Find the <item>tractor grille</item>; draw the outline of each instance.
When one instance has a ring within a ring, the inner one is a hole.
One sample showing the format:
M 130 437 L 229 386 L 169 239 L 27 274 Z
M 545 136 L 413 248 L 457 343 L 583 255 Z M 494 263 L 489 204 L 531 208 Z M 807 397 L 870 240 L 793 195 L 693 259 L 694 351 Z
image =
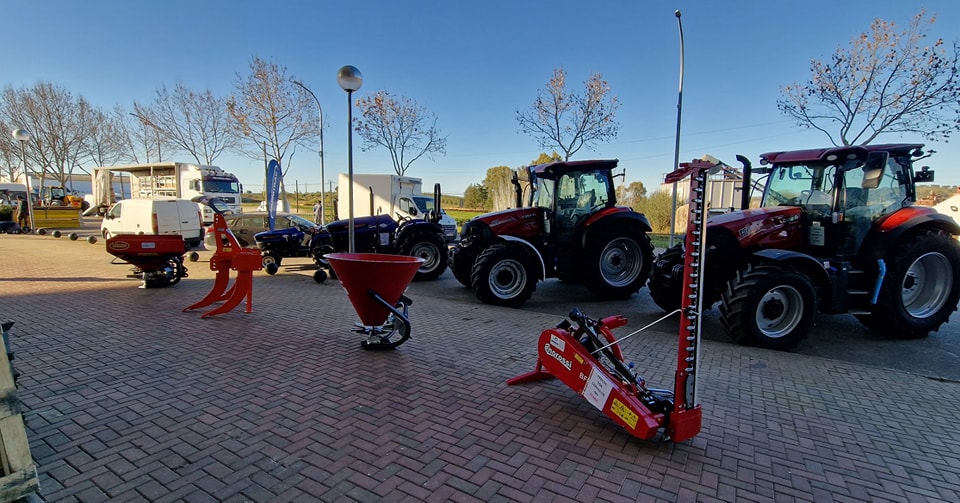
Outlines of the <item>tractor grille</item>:
M 444 234 L 448 240 L 455 239 L 457 234 L 457 229 L 456 225 L 442 225 L 442 229 Z

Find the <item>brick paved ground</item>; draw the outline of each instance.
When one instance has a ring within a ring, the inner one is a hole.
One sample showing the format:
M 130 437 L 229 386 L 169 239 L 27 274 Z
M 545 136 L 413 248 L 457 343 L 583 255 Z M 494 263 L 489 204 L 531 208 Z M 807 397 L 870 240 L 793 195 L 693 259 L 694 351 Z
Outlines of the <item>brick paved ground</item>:
M 337 282 L 316 285 L 305 271 L 286 270 L 274 277 L 256 273 L 252 314 L 236 311 L 206 320 L 180 309 L 206 295 L 213 278 L 206 262 L 190 263 L 190 277 L 173 288 L 144 290 L 98 245 L 49 237 L 0 235 L 0 318 L 16 320 L 12 336 L 31 449 L 40 474 L 42 499 L 59 501 L 958 501 L 960 482 L 960 395 L 957 384 L 847 363 L 704 341 L 700 382 L 705 421 L 701 434 L 687 443 L 643 442 L 631 437 L 557 380 L 506 387 L 507 378 L 534 369 L 537 334 L 558 321 L 554 316 L 453 301 L 434 291 L 412 305 L 413 338 L 393 353 L 364 352 L 359 348 L 360 336 L 348 332 L 357 317 Z M 652 385 L 671 387 L 675 346 L 671 336 L 632 337 L 624 346 Z

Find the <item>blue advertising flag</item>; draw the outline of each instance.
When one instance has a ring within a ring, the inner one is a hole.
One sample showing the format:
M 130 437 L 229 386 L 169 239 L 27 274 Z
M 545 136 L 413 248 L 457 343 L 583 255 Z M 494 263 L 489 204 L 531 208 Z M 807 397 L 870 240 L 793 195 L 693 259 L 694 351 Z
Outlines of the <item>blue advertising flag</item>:
M 268 218 L 269 230 L 274 230 L 276 218 L 277 204 L 282 176 L 282 171 L 279 164 L 276 160 L 271 160 L 268 165 L 267 170 L 267 184 L 266 191 Z

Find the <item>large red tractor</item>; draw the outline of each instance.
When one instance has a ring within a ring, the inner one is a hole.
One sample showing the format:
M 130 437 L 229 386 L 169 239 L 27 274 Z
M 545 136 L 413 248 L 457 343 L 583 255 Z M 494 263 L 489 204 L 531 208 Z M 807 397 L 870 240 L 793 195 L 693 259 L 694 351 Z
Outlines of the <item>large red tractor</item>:
M 917 196 L 915 183 L 933 181 L 933 172 L 926 167 L 914 172 L 913 161 L 924 156 L 919 144 L 889 144 L 840 147 L 762 154 L 763 167 L 753 171 L 745 157 L 737 156 L 744 165 L 744 187 L 750 187 L 752 173 L 767 176 L 759 207 L 750 209 L 749 191 L 745 190 L 740 210 L 712 217 L 707 222 L 706 252 L 709 267 L 704 276 L 704 309 L 719 301 L 721 322 L 728 334 L 739 343 L 783 350 L 796 347 L 812 327 L 815 313 L 852 313 L 865 325 L 893 337 L 918 338 L 938 329 L 956 309 L 960 295 L 960 228 L 952 219 L 927 207 L 914 206 Z M 649 287 L 652 298 L 661 308 L 671 311 L 680 306 L 684 249 L 680 245 L 663 252 L 655 263 Z
M 653 249 L 648 234 L 651 228 L 645 216 L 629 208 L 617 206 L 612 170 L 618 165 L 616 160 L 557 162 L 527 167 L 530 207 L 522 207 L 524 189 L 515 177 L 516 208 L 482 215 L 464 223 L 461 233 L 461 241 L 451 250 L 452 270 L 460 283 L 473 289 L 480 300 L 487 304 L 518 307 L 530 298 L 538 280 L 557 277 L 565 281 L 581 281 L 594 293 L 604 298 L 625 298 L 638 291 L 648 279 L 653 258 Z

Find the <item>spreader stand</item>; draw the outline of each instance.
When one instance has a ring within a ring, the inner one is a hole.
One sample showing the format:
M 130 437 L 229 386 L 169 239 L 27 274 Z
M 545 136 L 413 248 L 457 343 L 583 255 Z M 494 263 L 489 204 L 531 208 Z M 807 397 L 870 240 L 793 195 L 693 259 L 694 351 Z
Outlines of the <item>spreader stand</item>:
M 411 326 L 409 320 L 408 307 L 413 301 L 402 294 L 396 306 L 392 306 L 384 300 L 381 296 L 371 289 L 367 292 L 372 299 L 390 312 L 384 324 L 377 326 L 366 326 L 361 323 L 356 323 L 353 332 L 362 334 L 366 336 L 366 340 L 362 341 L 361 345 L 363 349 L 374 350 L 394 349 L 410 338 Z M 399 339 L 393 338 L 399 334 Z

